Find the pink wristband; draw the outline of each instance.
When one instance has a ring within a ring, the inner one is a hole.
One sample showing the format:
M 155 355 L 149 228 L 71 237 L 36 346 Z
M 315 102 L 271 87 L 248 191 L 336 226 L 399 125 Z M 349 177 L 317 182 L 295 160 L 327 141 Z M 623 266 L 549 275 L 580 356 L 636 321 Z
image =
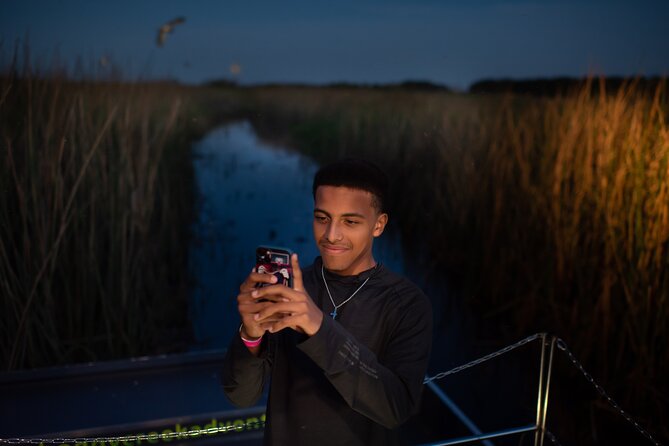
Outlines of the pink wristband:
M 262 343 L 263 337 L 263 336 L 260 337 L 254 340 L 250 340 L 246 339 L 241 335 L 241 331 L 243 326 L 243 324 L 241 324 L 239 330 L 240 337 L 246 347 L 251 348 L 257 347 L 258 346 Z

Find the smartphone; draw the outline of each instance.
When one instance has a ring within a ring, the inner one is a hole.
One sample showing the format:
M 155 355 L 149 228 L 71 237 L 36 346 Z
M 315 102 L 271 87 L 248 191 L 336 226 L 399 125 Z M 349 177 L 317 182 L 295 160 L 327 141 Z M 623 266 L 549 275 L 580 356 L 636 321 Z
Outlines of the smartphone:
M 283 284 L 289 287 L 293 287 L 293 273 L 290 259 L 292 252 L 290 249 L 272 246 L 260 246 L 256 248 L 256 260 L 255 271 L 260 273 L 269 274 L 273 274 L 277 279 L 277 284 Z M 270 285 L 264 283 L 259 285 L 259 287 Z

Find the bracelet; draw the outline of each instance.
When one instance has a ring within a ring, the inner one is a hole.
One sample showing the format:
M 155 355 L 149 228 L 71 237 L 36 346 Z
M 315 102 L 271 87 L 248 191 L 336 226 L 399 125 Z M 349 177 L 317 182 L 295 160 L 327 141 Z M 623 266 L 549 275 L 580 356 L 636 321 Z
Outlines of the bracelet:
M 246 347 L 251 348 L 257 347 L 258 346 L 262 343 L 263 337 L 263 336 L 260 337 L 254 340 L 249 340 L 245 338 L 241 335 L 241 331 L 243 327 L 243 322 L 240 326 L 239 331 L 240 337 Z

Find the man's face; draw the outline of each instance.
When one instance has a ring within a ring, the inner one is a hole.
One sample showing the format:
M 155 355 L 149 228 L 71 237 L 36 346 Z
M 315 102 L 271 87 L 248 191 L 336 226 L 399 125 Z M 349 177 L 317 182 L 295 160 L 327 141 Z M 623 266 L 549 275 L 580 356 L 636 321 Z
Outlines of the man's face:
M 326 186 L 319 186 L 316 191 L 313 227 L 315 240 L 323 260 L 325 268 L 340 275 L 354 275 L 369 269 L 375 265 L 372 252 L 373 239 L 381 235 L 387 222 L 387 214 L 378 212 L 372 205 L 372 194 L 366 191 L 344 187 Z

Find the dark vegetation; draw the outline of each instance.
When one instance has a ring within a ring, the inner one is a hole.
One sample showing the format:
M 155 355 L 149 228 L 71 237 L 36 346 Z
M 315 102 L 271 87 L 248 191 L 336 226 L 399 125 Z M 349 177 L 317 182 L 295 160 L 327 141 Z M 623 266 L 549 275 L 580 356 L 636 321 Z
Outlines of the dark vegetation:
M 527 79 L 518 80 L 514 79 L 483 79 L 472 84 L 469 88 L 469 93 L 518 94 L 536 96 L 548 96 L 552 97 L 574 93 L 578 93 L 588 86 L 590 79 L 566 77 Z M 634 83 L 636 94 L 644 93 L 652 95 L 664 81 L 661 77 L 641 77 L 633 80 L 623 77 L 607 77 L 601 81 L 601 88 L 589 90 L 593 94 L 599 94 L 603 91 L 607 94 L 614 94 L 629 87 L 630 83 Z
M 185 348 L 189 335 L 187 297 L 188 290 L 187 257 L 189 227 L 193 217 L 194 195 L 189 145 L 212 124 L 197 93 L 172 83 L 121 83 L 108 78 L 101 82 L 73 81 L 60 71 L 46 75 L 28 66 L 12 66 L 0 78 L 0 191 L 0 311 L 3 321 L 0 333 L 0 361 L 6 370 L 179 351 Z

